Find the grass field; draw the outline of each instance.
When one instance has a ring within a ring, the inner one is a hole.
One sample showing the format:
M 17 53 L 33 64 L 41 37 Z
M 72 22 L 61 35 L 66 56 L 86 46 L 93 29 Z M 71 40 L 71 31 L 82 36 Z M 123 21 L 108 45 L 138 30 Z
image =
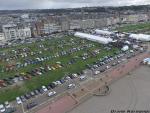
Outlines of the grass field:
M 122 27 L 117 28 L 116 30 L 120 31 L 121 32 L 134 32 L 132 33 L 143 32 L 150 31 L 150 23 L 148 22 L 144 23 L 140 23 L 134 24 L 125 25 Z
M 15 47 L 11 48 L 9 48 L 1 49 L 0 53 L 5 53 L 7 57 L 15 56 L 12 50 L 18 50 L 18 49 L 27 47 L 29 48 L 31 52 L 37 52 L 42 51 L 42 54 L 29 55 L 25 58 L 20 57 L 16 59 L 5 61 L 1 59 L 0 68 L 1 70 L 0 75 L 0 79 L 3 79 L 15 76 L 17 74 L 24 72 L 31 71 L 31 70 L 47 64 L 52 65 L 59 61 L 60 62 L 64 65 L 66 66 L 52 71 L 50 71 L 39 76 L 32 77 L 32 79 L 27 81 L 24 81 L 21 85 L 17 85 L 13 87 L 10 86 L 0 89 L 0 102 L 8 101 L 12 101 L 13 100 L 18 96 L 20 96 L 35 89 L 39 88 L 43 85 L 47 85 L 52 82 L 60 79 L 67 74 L 72 73 L 76 73 L 86 69 L 86 64 L 91 64 L 104 56 L 108 55 L 112 55 L 120 49 L 116 48 L 113 48 L 109 50 L 104 49 L 104 46 L 98 43 L 93 42 L 86 40 L 85 40 L 71 36 L 67 36 L 60 39 L 47 40 L 27 45 L 19 45 Z M 59 57 L 53 58 L 50 60 L 37 64 L 33 64 L 29 65 L 26 67 L 17 68 L 17 70 L 13 71 L 1 72 L 6 64 L 14 62 L 13 63 L 19 62 L 24 63 L 24 59 L 33 59 L 37 57 L 46 56 L 52 56 L 62 51 L 66 50 L 66 51 L 70 49 L 71 48 L 79 47 L 84 45 L 88 45 L 89 44 L 95 45 L 94 46 L 77 51 L 65 56 L 61 56 Z M 85 53 L 89 53 L 96 49 L 100 49 L 100 53 L 95 56 L 96 57 L 91 56 L 87 60 L 83 60 L 79 57 L 75 59 L 77 59 L 75 63 L 68 66 L 68 62 L 74 57 L 83 55 Z M 44 45 L 44 48 L 39 47 L 39 45 Z M 48 51 L 44 49 L 49 47 Z

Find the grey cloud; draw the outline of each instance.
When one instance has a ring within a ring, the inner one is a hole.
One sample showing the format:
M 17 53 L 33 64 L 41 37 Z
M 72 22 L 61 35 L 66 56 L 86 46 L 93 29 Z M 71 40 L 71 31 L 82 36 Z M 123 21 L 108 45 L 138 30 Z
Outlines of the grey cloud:
M 56 8 L 72 8 L 77 7 L 94 6 L 119 6 L 130 5 L 134 5 L 149 4 L 150 2 L 150 0 L 0 0 L 0 9 L 39 9 Z

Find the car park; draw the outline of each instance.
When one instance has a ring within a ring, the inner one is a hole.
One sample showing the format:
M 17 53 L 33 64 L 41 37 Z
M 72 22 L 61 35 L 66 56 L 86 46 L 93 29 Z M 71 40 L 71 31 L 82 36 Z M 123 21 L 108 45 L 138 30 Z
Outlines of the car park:
M 87 63 L 85 64 L 87 68 L 92 69 L 93 69 L 93 73 L 96 70 L 100 71 L 98 73 L 104 72 L 105 70 L 110 68 L 109 65 L 111 66 L 110 62 L 116 59 L 121 58 L 122 58 L 123 54 L 118 52 L 117 51 L 115 57 L 114 54 L 110 54 L 111 52 L 107 51 L 107 56 L 104 55 L 96 56 L 102 53 L 105 51 L 113 48 L 112 46 L 110 47 L 105 46 L 101 45 L 103 47 L 100 47 L 93 43 L 92 42 L 76 38 L 72 38 L 72 41 L 61 41 L 63 40 L 59 41 L 57 39 L 57 44 L 51 43 L 43 44 L 41 40 L 42 39 L 38 39 L 40 44 L 40 48 L 38 44 L 35 44 L 36 51 L 31 45 L 31 49 L 30 47 L 24 47 L 20 49 L 14 49 L 14 52 L 12 52 L 9 56 L 8 52 L 6 55 L 10 57 L 7 58 L 7 62 L 11 62 L 11 59 L 16 59 L 17 64 L 16 67 L 17 70 L 22 71 L 21 73 L 16 73 L 13 75 L 9 74 L 13 77 L 12 78 L 8 78 L 10 77 L 8 74 L 7 82 L 5 83 L 14 84 L 20 81 L 22 82 L 27 81 L 27 83 L 30 83 L 30 80 L 34 79 L 36 80 L 37 78 L 37 81 L 35 81 L 35 87 L 29 86 L 29 90 L 28 93 L 24 91 L 24 98 L 21 98 L 20 96 L 22 103 L 25 97 L 25 99 L 31 99 L 29 98 L 36 96 L 34 95 L 42 94 L 48 90 L 51 90 L 60 85 L 68 81 L 70 83 L 78 78 L 78 80 L 83 78 L 84 81 L 84 74 L 76 69 L 71 69 L 73 70 L 77 70 L 75 71 L 70 72 L 70 70 L 66 70 L 68 67 L 68 69 L 71 67 L 78 68 L 80 67 L 74 67 L 75 64 L 81 62 L 81 68 L 86 61 Z M 54 79 L 53 80 L 53 76 L 57 76 L 60 74 L 54 74 L 57 73 L 57 69 L 59 71 L 60 67 L 62 71 L 60 75 L 63 75 L 61 79 L 61 76 L 55 78 L 59 78 L 58 80 Z M 61 49 L 59 51 L 55 51 L 55 46 L 50 46 L 54 44 L 54 45 L 58 45 L 57 47 Z M 55 82 L 49 83 L 46 79 L 48 77 L 53 81 Z M 45 88 L 41 87 L 39 90 L 39 84 L 45 84 Z M 101 52 L 92 52 L 98 49 L 96 48 L 101 49 Z M 62 60 L 61 57 L 65 58 L 68 57 L 68 59 Z M 43 80 L 42 80 L 38 82 L 39 78 L 42 78 L 43 76 Z M 28 66 L 34 67 L 28 70 Z M 85 60 L 81 60 L 84 56 Z M 90 47 L 93 47 L 92 50 L 90 50 Z M 23 59 L 19 62 L 18 59 Z M 56 61 L 52 64 L 51 61 Z M 12 57 L 11 57 L 14 54 L 16 55 Z M 78 54 L 78 50 L 79 52 L 81 54 Z M 14 75 L 18 75 L 19 76 L 14 76 Z M 102 68 L 106 67 L 106 69 Z M 46 83 L 45 81 L 44 83 L 44 79 L 45 79 Z M 6 59 L 5 57 L 4 62 Z M 90 61 L 91 59 L 91 62 L 87 62 Z M 106 47 L 106 50 L 104 48 Z

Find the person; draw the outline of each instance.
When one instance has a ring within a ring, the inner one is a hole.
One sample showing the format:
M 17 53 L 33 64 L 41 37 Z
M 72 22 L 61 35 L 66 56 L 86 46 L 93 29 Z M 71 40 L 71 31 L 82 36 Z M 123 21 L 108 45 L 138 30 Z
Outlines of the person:
M 100 87 L 99 89 L 99 93 L 101 91 Z

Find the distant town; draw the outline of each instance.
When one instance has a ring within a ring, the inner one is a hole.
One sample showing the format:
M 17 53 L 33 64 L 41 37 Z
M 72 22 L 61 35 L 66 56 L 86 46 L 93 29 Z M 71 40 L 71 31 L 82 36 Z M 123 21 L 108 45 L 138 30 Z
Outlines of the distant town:
M 93 7 L 87 8 L 89 7 L 72 9 L 68 9 L 38 10 L 28 10 L 0 11 L 0 41 L 3 42 L 14 39 L 23 39 L 31 37 L 47 36 L 48 35 L 59 32 L 64 32 L 70 30 L 82 30 L 96 28 L 100 28 L 120 25 L 123 24 L 127 24 L 141 22 L 148 22 L 150 19 L 150 11 L 149 13 L 150 6 L 128 6 L 124 7 Z

